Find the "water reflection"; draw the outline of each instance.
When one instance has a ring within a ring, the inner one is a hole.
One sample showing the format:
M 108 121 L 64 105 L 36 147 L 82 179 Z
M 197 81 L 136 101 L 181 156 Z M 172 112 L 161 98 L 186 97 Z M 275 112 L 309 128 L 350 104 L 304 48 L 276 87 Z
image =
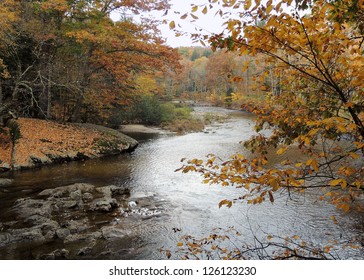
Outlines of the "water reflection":
M 232 118 L 226 123 L 210 125 L 204 132 L 187 134 L 182 136 L 136 134 L 132 135 L 142 143 L 133 153 L 114 157 L 47 167 L 37 170 L 13 173 L 14 184 L 6 188 L 6 192 L 0 193 L 0 216 L 3 221 L 9 219 L 7 210 L 17 198 L 35 195 L 41 190 L 79 182 L 89 183 L 100 186 L 113 184 L 130 188 L 131 194 L 129 199 L 138 203 L 138 212 L 156 208 L 161 213 L 146 218 L 135 214 L 125 217 L 120 214 L 116 218 L 122 222 L 114 227 L 121 227 L 128 232 L 127 237 L 116 241 L 101 240 L 96 247 L 101 252 L 84 258 L 143 259 L 158 259 L 166 257 L 159 253 L 159 248 L 174 248 L 181 235 L 188 234 L 202 237 L 209 234 L 216 227 L 228 228 L 232 226 L 238 229 L 248 241 L 254 234 L 263 236 L 263 232 L 284 236 L 298 235 L 317 244 L 324 244 L 328 240 L 339 239 L 344 233 L 349 237 L 358 233 L 358 229 L 353 228 L 355 217 L 341 219 L 345 224 L 341 228 L 330 221 L 330 216 L 336 215 L 340 220 L 340 215 L 333 206 L 316 201 L 316 196 L 308 193 L 297 201 L 287 200 L 287 196 L 277 197 L 274 205 L 267 203 L 256 206 L 242 204 L 236 205 L 230 209 L 218 207 L 219 200 L 233 198 L 241 195 L 240 189 L 203 185 L 199 174 L 185 174 L 173 172 L 181 166 L 180 158 L 203 158 L 208 154 L 213 153 L 222 158 L 226 158 L 237 152 L 250 156 L 239 142 L 249 139 L 253 134 L 254 117 L 246 113 L 215 108 L 196 108 L 198 113 L 211 112 L 225 113 Z M 46 251 L 62 245 L 55 243 L 42 248 Z M 340 251 L 340 257 L 362 258 L 362 254 L 347 256 Z

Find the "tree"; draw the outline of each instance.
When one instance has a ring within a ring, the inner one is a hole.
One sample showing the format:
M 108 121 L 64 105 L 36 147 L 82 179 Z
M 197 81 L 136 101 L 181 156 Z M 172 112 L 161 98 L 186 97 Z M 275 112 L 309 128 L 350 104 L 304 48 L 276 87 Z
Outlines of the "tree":
M 301 194 L 312 189 L 321 189 L 319 200 L 327 200 L 345 212 L 363 210 L 364 171 L 364 104 L 363 83 L 364 79 L 363 32 L 362 1 L 297 1 L 287 0 L 262 3 L 258 0 L 246 0 L 242 1 L 210 1 L 203 9 L 207 12 L 211 6 L 221 5 L 221 15 L 230 15 L 225 34 L 212 35 L 209 40 L 213 49 L 224 49 L 237 54 L 264 57 L 260 62 L 266 65 L 266 70 L 262 74 L 262 80 L 273 74 L 279 82 L 279 91 L 272 88 L 266 103 L 251 109 L 257 116 L 256 130 L 258 134 L 245 144 L 255 155 L 253 159 L 248 159 L 238 154 L 219 164 L 216 156 L 212 155 L 204 162 L 200 160 L 190 160 L 182 168 L 183 172 L 196 171 L 203 173 L 205 183 L 218 183 L 224 186 L 234 186 L 243 190 L 241 197 L 231 200 L 222 200 L 220 206 L 230 207 L 238 201 L 245 201 L 252 204 L 258 204 L 267 200 L 273 203 L 277 192 L 285 192 L 289 196 Z M 268 153 L 274 149 L 277 154 L 283 155 L 292 146 L 296 146 L 307 156 L 305 160 L 286 159 L 277 166 L 270 165 Z M 268 135 L 261 133 L 263 129 L 268 129 L 272 132 Z M 233 14 L 229 9 L 240 11 Z M 335 217 L 331 217 L 335 223 Z
M 18 19 L 17 15 L 15 11 L 17 7 L 17 3 L 12 0 L 1 1 L 0 8 L 0 26 L 2 27 L 0 31 L 0 127 L 5 125 L 3 118 L 8 112 L 7 106 L 3 103 L 4 99 L 4 95 L 2 87 L 3 80 L 10 78 L 6 63 L 4 62 L 4 58 L 1 53 L 4 45 L 8 45 L 11 41 L 11 37 L 15 35 L 15 31 L 13 25 Z
M 14 1 L 18 4 L 12 10 L 17 20 L 16 24 L 11 21 L 12 17 L 8 21 L 9 30 L 13 30 L 13 36 L 7 36 L 4 32 L 0 33 L 0 56 L 7 71 L 11 78 L 3 81 L 1 88 L 18 112 L 23 116 L 55 118 L 65 120 L 102 122 L 116 105 L 130 103 L 135 93 L 135 79 L 141 72 L 166 71 L 178 64 L 178 53 L 165 45 L 157 28 L 158 22 L 141 17 L 140 21 L 134 20 L 131 16 L 157 10 L 161 11 L 169 8 L 168 0 L 150 1 L 108 1 L 44 0 L 42 1 Z M 111 13 L 120 14 L 120 20 L 114 22 L 111 18 Z M 10 9 L 7 0 L 2 10 L 6 11 Z

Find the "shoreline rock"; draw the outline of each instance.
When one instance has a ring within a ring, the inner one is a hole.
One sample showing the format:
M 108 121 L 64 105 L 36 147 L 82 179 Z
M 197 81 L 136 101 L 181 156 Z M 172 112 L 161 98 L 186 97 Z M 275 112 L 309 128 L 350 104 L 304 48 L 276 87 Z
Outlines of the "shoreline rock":
M 9 210 L 12 220 L 0 222 L 0 259 L 22 259 L 30 257 L 36 259 L 96 259 L 103 254 L 108 255 L 118 253 L 111 249 L 114 243 L 124 244 L 127 248 L 130 244 L 130 240 L 139 234 L 130 227 L 130 222 L 140 221 L 140 223 L 146 220 L 160 217 L 165 211 L 164 206 L 153 203 L 154 193 L 140 193 L 135 197 L 131 197 L 130 188 L 116 185 L 97 186 L 86 183 L 74 183 L 74 184 L 45 189 L 31 196 L 17 199 Z M 21 250 L 26 247 L 27 253 Z

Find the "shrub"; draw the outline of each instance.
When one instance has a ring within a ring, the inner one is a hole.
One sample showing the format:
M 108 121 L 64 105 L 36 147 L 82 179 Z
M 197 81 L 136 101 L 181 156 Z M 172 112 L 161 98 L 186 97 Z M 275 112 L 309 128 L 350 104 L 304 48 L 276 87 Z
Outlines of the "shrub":
M 159 125 L 163 123 L 170 123 L 176 120 L 183 119 L 187 119 L 191 118 L 192 109 L 188 107 L 176 107 L 176 105 L 172 103 L 163 103 L 159 101 L 157 97 L 149 95 L 142 95 L 136 100 L 132 106 L 126 107 L 121 107 L 114 109 L 112 114 L 108 120 L 108 125 L 115 128 L 119 126 L 124 123 L 140 123 L 148 125 Z

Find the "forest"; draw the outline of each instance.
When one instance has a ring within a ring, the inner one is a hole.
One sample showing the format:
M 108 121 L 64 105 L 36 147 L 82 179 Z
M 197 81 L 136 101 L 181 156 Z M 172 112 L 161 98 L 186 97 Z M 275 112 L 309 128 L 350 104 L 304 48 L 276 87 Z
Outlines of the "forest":
M 138 23 L 133 20 L 132 15 L 153 10 L 162 10 L 168 7 L 167 1 L 60 1 L 2 1 L 1 6 L 1 93 L 0 97 L 2 112 L 10 110 L 20 116 L 78 122 L 102 122 L 110 116 L 111 109 L 127 105 L 137 96 L 144 77 L 158 72 L 162 73 L 175 68 L 178 63 L 178 55 L 176 51 L 164 45 L 156 29 L 156 22 L 141 18 Z M 123 10 L 118 20 L 114 21 L 109 17 L 114 10 Z
M 272 76 L 261 83 L 256 82 L 258 74 L 264 69 L 254 64 L 249 56 L 241 56 L 223 51 L 213 53 L 209 47 L 182 47 L 177 50 L 166 46 L 157 28 L 157 22 L 142 18 L 139 23 L 133 19 L 132 13 L 137 14 L 153 10 L 163 10 L 168 8 L 167 1 L 156 2 L 152 4 L 147 1 L 131 1 L 126 4 L 121 1 L 95 1 L 94 5 L 84 1 L 7 1 L 2 1 L 1 14 L 2 21 L 1 46 L 1 89 L 0 93 L 1 117 L 6 119 L 10 117 L 9 113 L 21 117 L 51 119 L 66 122 L 89 122 L 113 125 L 117 122 L 137 120 L 138 112 L 127 112 L 132 104 L 138 104 L 144 99 L 153 98 L 159 101 L 169 101 L 180 98 L 210 102 L 216 105 L 231 105 L 233 98 L 236 102 L 244 93 L 248 95 L 256 91 L 269 90 L 278 80 Z M 113 21 L 110 17 L 114 10 L 124 10 L 119 20 Z M 249 69 L 243 74 L 237 82 L 243 68 Z

